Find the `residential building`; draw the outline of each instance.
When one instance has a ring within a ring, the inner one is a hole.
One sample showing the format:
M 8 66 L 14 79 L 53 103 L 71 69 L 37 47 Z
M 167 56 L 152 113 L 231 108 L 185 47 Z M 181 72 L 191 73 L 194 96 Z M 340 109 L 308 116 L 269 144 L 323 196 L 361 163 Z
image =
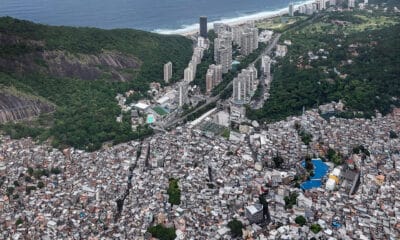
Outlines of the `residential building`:
M 204 38 L 207 38 L 208 36 L 207 31 L 208 33 L 207 28 L 207 17 L 205 16 L 201 16 L 200 19 L 200 36 Z
M 210 65 L 206 75 L 206 92 L 209 93 L 211 92 L 212 88 L 219 84 L 222 80 L 222 65 L 217 65 L 211 64 L 213 65 Z
M 172 74 L 172 64 L 173 63 L 169 62 L 165 64 L 164 67 L 164 81 L 167 83 L 169 83 L 170 78 L 171 80 Z
M 275 51 L 277 57 L 284 57 L 286 55 L 287 51 L 287 47 L 288 46 L 284 45 L 277 44 L 276 51 L 276 53 Z
M 266 55 L 262 57 L 262 64 L 261 66 L 263 71 L 267 76 L 270 75 L 271 63 L 272 62 L 271 58 L 267 55 Z
M 206 92 L 209 93 L 210 93 L 214 85 L 214 75 L 215 73 L 213 69 L 209 69 L 207 70 L 206 79 Z
M 184 71 L 184 81 L 190 82 L 193 81 L 194 77 L 193 69 L 191 67 L 187 67 Z
M 348 0 L 348 7 L 351 8 L 355 8 L 355 0 Z
M 184 81 L 183 81 L 179 83 L 179 88 L 178 101 L 178 105 L 181 107 L 188 102 L 188 86 L 189 88 L 188 82 Z
M 290 3 L 289 6 L 289 11 L 288 9 L 289 16 L 294 16 L 294 7 L 293 3 Z
M 263 209 L 263 205 L 259 204 L 256 204 L 246 207 L 245 211 L 245 215 L 251 224 L 256 223 L 261 223 L 264 219 Z
M 222 66 L 222 73 L 226 73 L 231 69 L 232 59 L 232 40 L 231 33 L 225 32 L 220 36 L 214 40 L 214 59 L 216 63 Z

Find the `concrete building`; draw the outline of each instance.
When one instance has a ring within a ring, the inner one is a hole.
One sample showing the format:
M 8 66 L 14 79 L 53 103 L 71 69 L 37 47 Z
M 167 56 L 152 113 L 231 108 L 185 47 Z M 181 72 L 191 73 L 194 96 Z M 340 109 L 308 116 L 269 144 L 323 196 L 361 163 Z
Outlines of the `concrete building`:
M 224 33 L 227 32 L 231 32 L 231 27 L 229 25 L 222 23 L 214 23 L 214 31 L 217 35 L 218 36 L 219 36 Z
M 208 49 L 209 45 L 209 43 L 208 39 L 203 37 L 199 36 L 197 40 L 197 46 L 203 49 Z
M 231 121 L 239 123 L 244 119 L 246 115 L 246 111 L 245 107 L 241 104 L 237 104 L 233 102 L 231 103 L 230 104 L 230 119 Z
M 261 223 L 264 219 L 263 209 L 263 205 L 259 204 L 256 204 L 246 207 L 245 211 L 245 215 L 251 224 L 256 223 Z
M 206 92 L 209 93 L 211 92 L 212 88 L 219 84 L 222 80 L 222 65 L 217 65 L 211 64 L 213 65 L 210 65 L 206 75 Z
M 351 8 L 355 8 L 355 0 L 348 0 L 348 7 Z
M 266 55 L 262 57 L 262 64 L 261 66 L 263 71 L 266 76 L 270 75 L 271 63 L 272 62 L 271 58 L 267 55 Z
M 226 73 L 231 69 L 232 59 L 232 40 L 231 33 L 225 32 L 220 36 L 214 40 L 214 59 L 217 64 L 222 66 L 222 73 Z
M 179 83 L 179 88 L 178 101 L 178 105 L 181 107 L 188 102 L 188 86 L 189 88 L 188 82 L 184 81 Z
M 287 47 L 288 46 L 284 45 L 277 44 L 276 51 L 276 57 L 284 57 L 287 53 Z
M 289 5 L 289 9 L 288 10 L 289 16 L 294 16 L 294 7 L 293 3 L 290 3 Z
M 208 33 L 207 28 L 207 17 L 205 16 L 201 16 L 200 19 L 200 36 L 204 38 L 207 38 L 208 36 L 207 31 Z
M 212 89 L 214 86 L 214 75 L 215 73 L 213 69 L 209 69 L 207 70 L 206 79 L 206 93 L 210 93 Z
M 245 56 L 249 55 L 251 53 L 256 49 L 258 48 L 258 29 L 256 28 L 247 28 L 243 29 L 241 34 L 240 41 L 241 54 Z
M 169 83 L 170 78 L 171 80 L 172 74 L 172 64 L 173 63 L 169 62 L 165 64 L 164 67 L 164 81 L 167 83 Z
M 184 81 L 190 82 L 193 81 L 194 77 L 194 75 L 193 71 L 191 67 L 187 67 L 184 71 Z
M 239 74 L 233 81 L 233 102 L 237 103 L 238 104 L 243 104 L 248 102 L 249 100 L 250 95 L 249 82 L 249 75 L 245 73 L 239 73 Z

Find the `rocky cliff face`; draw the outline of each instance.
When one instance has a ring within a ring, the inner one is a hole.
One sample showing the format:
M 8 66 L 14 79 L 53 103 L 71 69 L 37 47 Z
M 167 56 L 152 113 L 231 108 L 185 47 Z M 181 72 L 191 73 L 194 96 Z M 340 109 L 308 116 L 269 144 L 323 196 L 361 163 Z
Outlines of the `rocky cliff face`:
M 18 96 L 14 94 L 3 89 L 2 91 L 0 88 L 0 124 L 12 121 L 15 121 L 27 119 L 37 116 L 42 113 L 46 113 L 54 111 L 55 107 L 52 105 L 38 99 L 27 97 L 29 96 Z
M 56 77 L 65 77 L 76 78 L 84 80 L 92 80 L 104 78 L 115 81 L 127 81 L 133 77 L 131 72 L 125 70 L 136 70 L 140 68 L 141 64 L 140 60 L 133 56 L 111 51 L 105 51 L 97 55 L 89 54 L 72 54 L 63 50 L 52 51 L 44 50 L 45 43 L 40 41 L 28 40 L 15 36 L 0 33 L 0 45 L 3 50 L 9 49 L 0 54 L 0 71 L 25 74 L 34 73 L 40 73 Z M 8 50 L 11 54 L 7 54 Z

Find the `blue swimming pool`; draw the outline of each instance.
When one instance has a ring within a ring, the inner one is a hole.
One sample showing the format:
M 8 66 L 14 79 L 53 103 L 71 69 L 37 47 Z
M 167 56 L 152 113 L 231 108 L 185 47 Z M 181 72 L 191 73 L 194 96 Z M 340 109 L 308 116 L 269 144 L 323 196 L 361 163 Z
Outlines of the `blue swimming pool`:
M 308 190 L 314 188 L 321 187 L 322 183 L 322 178 L 325 177 L 329 170 L 329 167 L 320 159 L 312 159 L 312 162 L 314 166 L 314 176 L 309 179 L 311 180 L 303 182 L 300 186 L 303 190 Z M 302 164 L 303 167 L 305 167 L 305 161 L 303 161 Z

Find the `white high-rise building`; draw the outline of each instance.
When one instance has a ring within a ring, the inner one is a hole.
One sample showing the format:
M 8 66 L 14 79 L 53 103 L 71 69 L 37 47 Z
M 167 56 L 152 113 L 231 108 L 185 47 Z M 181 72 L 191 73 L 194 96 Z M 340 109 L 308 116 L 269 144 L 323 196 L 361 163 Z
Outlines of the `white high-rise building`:
M 192 80 L 193 80 L 196 74 L 197 67 L 197 63 L 195 61 L 191 60 L 188 65 L 188 69 L 189 67 L 192 71 L 193 77 L 192 75 Z
M 254 93 L 257 88 L 258 84 L 258 77 L 257 79 L 258 72 L 254 65 L 252 63 L 247 69 L 248 72 L 250 76 L 249 83 L 250 81 L 250 90 L 252 94 Z
M 206 92 L 209 93 L 211 92 L 212 88 L 219 84 L 222 80 L 222 67 L 221 65 L 217 65 L 211 64 L 213 65 L 210 65 L 206 75 Z
M 257 88 L 258 83 L 257 74 L 257 70 L 254 66 L 253 64 L 246 69 L 243 69 L 233 81 L 233 88 L 232 101 L 236 104 L 245 104 L 249 102 L 250 102 L 252 96 Z
M 193 70 L 189 67 L 187 67 L 184 71 L 184 81 L 190 82 L 193 81 L 194 77 Z
M 178 103 L 180 107 L 181 107 L 188 102 L 188 82 L 184 81 L 179 83 L 179 88 Z
M 294 7 L 293 3 L 290 3 L 289 5 L 289 9 L 288 10 L 289 16 L 294 16 Z
M 258 29 L 256 28 L 251 28 L 245 27 L 244 29 L 243 27 L 240 37 L 240 42 L 241 54 L 245 56 L 246 56 L 251 53 L 256 49 L 258 48 Z
M 355 8 L 355 0 L 348 0 L 348 7 L 351 8 Z
M 208 39 L 204 38 L 200 36 L 198 37 L 197 46 L 203 49 L 208 49 L 209 45 Z
M 233 83 L 233 102 L 237 104 L 243 104 L 247 102 L 248 98 L 248 82 L 246 78 L 247 77 L 242 74 L 239 74 L 238 77 L 234 78 Z
M 221 81 L 222 83 L 222 65 L 214 65 L 214 64 L 210 66 L 214 71 L 214 86 L 218 85 Z
M 223 73 L 227 73 L 231 68 L 232 60 L 232 40 L 231 33 L 225 32 L 222 34 L 220 34 L 221 36 L 215 39 L 214 42 L 214 59 L 216 63 L 222 66 L 222 71 Z
M 172 76 L 172 64 L 173 63 L 169 62 L 165 64 L 164 67 L 164 80 L 167 84 L 168 83 Z
M 262 57 L 262 62 L 261 66 L 265 75 L 270 75 L 271 58 L 267 55 L 266 55 Z

